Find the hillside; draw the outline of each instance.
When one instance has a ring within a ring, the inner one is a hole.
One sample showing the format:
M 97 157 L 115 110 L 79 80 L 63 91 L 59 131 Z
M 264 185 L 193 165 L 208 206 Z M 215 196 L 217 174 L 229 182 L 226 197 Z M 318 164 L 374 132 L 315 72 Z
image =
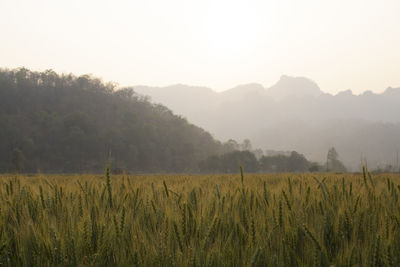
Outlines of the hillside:
M 0 172 L 12 171 L 15 167 L 27 172 L 102 172 L 107 163 L 111 163 L 112 169 L 136 172 L 180 172 L 197 170 L 199 162 L 209 156 L 218 154 L 223 146 L 204 130 L 189 123 L 182 117 L 174 115 L 172 111 L 161 105 L 151 103 L 145 98 L 138 95 L 130 88 L 118 90 L 115 85 L 90 76 L 59 75 L 53 71 L 35 72 L 23 68 L 12 70 L 0 69 Z

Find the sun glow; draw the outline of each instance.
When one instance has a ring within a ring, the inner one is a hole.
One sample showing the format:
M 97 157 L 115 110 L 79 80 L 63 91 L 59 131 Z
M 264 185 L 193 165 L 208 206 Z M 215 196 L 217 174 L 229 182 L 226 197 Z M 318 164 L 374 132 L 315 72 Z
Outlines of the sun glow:
M 223 56 L 232 57 L 232 55 L 239 55 L 248 53 L 263 40 L 263 31 L 265 35 L 265 19 L 263 24 L 261 13 L 255 6 L 251 6 L 243 2 L 227 1 L 218 1 L 213 6 L 206 10 L 201 22 L 201 33 L 203 36 L 203 41 L 206 48 L 213 54 Z

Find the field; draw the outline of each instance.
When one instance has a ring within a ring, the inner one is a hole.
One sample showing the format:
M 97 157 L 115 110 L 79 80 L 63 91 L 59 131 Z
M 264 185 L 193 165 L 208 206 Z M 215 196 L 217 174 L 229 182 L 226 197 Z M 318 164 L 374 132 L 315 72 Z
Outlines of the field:
M 6 175 L 0 176 L 0 264 L 7 266 L 338 266 L 400 266 L 400 175 L 384 174 L 373 176 L 366 172 L 362 174 L 297 174 L 191 175 L 110 175 L 52 176 L 40 175 L 31 177 Z

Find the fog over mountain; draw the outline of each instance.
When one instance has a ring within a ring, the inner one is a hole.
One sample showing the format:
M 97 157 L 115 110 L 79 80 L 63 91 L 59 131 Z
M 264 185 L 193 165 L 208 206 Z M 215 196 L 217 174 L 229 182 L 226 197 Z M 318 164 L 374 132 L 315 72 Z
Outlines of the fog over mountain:
M 227 91 L 217 92 L 207 87 L 196 87 L 178 84 L 166 87 L 157 87 L 135 86 L 135 92 L 150 96 L 153 102 L 164 104 L 176 113 L 185 117 L 191 122 L 210 132 L 217 138 L 224 142 L 229 139 L 242 140 L 248 137 L 252 142 L 254 147 L 258 147 L 264 150 L 295 150 L 304 154 L 313 161 L 323 161 L 329 148 L 333 146 L 338 151 L 340 159 L 352 170 L 358 170 L 362 158 L 366 158 L 370 167 L 383 167 L 387 165 L 397 166 L 397 154 L 400 149 L 400 88 L 388 88 L 382 93 L 378 94 L 368 91 L 355 96 L 350 89 L 334 95 L 324 93 L 313 80 L 302 77 L 282 76 L 278 82 L 267 89 L 259 84 L 250 84 L 240 85 Z

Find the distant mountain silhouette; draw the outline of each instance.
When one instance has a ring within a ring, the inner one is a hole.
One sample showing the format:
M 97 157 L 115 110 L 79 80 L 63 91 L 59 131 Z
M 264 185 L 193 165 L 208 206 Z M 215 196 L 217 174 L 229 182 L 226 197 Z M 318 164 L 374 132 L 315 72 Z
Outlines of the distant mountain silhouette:
M 400 88 L 388 88 L 382 93 L 378 94 L 368 91 L 356 96 L 349 90 L 333 95 L 322 92 L 316 83 L 309 79 L 301 77 L 282 76 L 278 82 L 269 88 L 265 88 L 259 84 L 249 84 L 241 85 L 223 92 L 216 92 L 209 88 L 180 85 L 159 88 L 138 86 L 134 87 L 136 92 L 150 96 L 153 102 L 164 104 L 176 113 L 185 117 L 191 122 L 209 131 L 217 138 L 223 141 L 230 139 L 242 140 L 248 138 L 253 142 L 253 146 L 264 149 L 283 150 L 295 150 L 305 154 L 311 160 L 323 161 L 330 146 L 335 146 L 341 158 L 347 166 L 354 170 L 358 168 L 361 156 L 367 158 L 370 167 L 381 166 L 387 164 L 396 164 L 395 156 L 400 147 Z
M 302 77 L 291 77 L 283 75 L 278 82 L 267 90 L 268 95 L 277 100 L 281 100 L 288 97 L 304 97 L 311 96 L 315 97 L 321 95 L 322 92 L 316 83 L 306 78 Z
M 250 84 L 246 84 L 240 85 L 228 90 L 222 92 L 218 94 L 220 101 L 239 101 L 244 98 L 251 96 L 267 96 L 267 93 L 265 89 L 262 85 L 256 83 L 252 83 Z

